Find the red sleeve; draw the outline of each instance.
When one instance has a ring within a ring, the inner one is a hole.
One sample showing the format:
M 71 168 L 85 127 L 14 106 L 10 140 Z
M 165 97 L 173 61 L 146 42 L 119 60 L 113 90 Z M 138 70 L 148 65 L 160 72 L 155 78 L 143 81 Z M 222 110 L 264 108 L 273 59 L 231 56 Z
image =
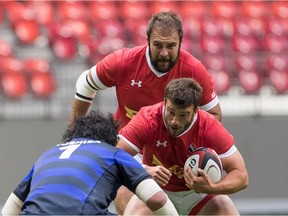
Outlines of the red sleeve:
M 143 117 L 143 112 L 140 110 L 130 121 L 127 125 L 120 130 L 119 133 L 120 134 L 140 149 L 143 149 L 143 146 L 146 142 L 146 138 L 151 137 L 151 136 L 148 124 L 144 116 Z
M 118 50 L 106 56 L 100 61 L 97 63 L 97 67 L 96 69 L 98 78 L 105 86 L 109 87 L 116 86 L 119 82 L 123 76 L 121 76 L 121 74 L 123 70 L 122 69 L 124 66 L 122 59 L 123 55 L 123 50 Z
M 208 142 L 210 146 L 208 146 L 212 148 L 219 154 L 223 154 L 227 152 L 234 144 L 234 138 L 227 130 L 223 125 L 223 124 L 213 118 L 213 120 L 212 120 L 214 123 L 208 125 L 211 125 L 210 128 L 207 128 L 206 132 L 203 133 L 207 133 L 207 138 L 210 140 L 207 140 L 207 144 Z

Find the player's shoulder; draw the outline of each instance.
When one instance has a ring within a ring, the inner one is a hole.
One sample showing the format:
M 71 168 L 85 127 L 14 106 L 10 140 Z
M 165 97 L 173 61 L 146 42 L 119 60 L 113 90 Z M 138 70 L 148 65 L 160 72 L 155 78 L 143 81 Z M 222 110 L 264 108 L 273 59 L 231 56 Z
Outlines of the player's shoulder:
M 138 115 L 138 119 L 144 123 L 145 123 L 145 125 L 151 129 L 151 127 L 156 127 L 161 123 L 163 119 L 162 112 L 164 104 L 164 102 L 160 102 L 153 105 L 145 106 L 140 109 Z
M 209 122 L 214 123 L 214 122 L 218 123 L 218 122 L 220 123 L 213 115 L 206 111 L 201 109 L 198 109 L 197 114 L 197 119 L 199 119 L 199 121 L 204 122 L 206 122 L 206 125 L 208 121 Z
M 187 51 L 183 49 L 180 49 L 179 57 L 179 61 L 181 61 L 181 62 L 193 65 L 196 65 L 200 63 L 200 60 L 198 59 L 190 53 Z

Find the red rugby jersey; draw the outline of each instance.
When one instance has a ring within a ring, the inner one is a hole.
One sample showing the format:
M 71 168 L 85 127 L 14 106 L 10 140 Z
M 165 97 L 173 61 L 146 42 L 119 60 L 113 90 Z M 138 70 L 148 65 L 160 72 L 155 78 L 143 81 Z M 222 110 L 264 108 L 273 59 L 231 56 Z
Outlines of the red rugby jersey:
M 131 49 L 126 48 L 113 52 L 100 61 L 96 66 L 92 67 L 92 73 L 93 79 L 99 89 L 103 89 L 115 86 L 118 103 L 118 107 L 114 118 L 122 120 L 121 127 L 127 124 L 132 117 L 138 112 L 141 107 L 157 103 L 163 100 L 164 89 L 170 80 L 183 77 L 192 77 L 203 87 L 203 98 L 201 103 L 202 109 L 209 110 L 219 103 L 214 87 L 214 84 L 210 75 L 201 63 L 189 53 L 180 49 L 179 60 L 169 72 L 165 74 L 157 72 L 151 64 L 147 46 L 139 46 Z
M 133 118 L 129 123 L 119 131 L 120 137 L 125 138 L 129 144 L 139 151 L 143 149 L 143 164 L 152 166 L 161 165 L 169 169 L 173 175 L 172 176 L 168 185 L 162 188 L 169 191 L 178 191 L 189 190 L 185 185 L 185 181 L 183 175 L 183 168 L 186 160 L 191 154 L 190 148 L 209 147 L 213 149 L 218 153 L 220 157 L 225 155 L 234 153 L 237 149 L 234 145 L 234 138 L 224 127 L 219 121 L 210 114 L 202 110 L 198 109 L 197 114 L 192 124 L 184 133 L 177 137 L 172 137 L 169 133 L 165 126 L 163 118 L 163 110 L 164 102 L 159 103 L 151 106 L 143 107 Z

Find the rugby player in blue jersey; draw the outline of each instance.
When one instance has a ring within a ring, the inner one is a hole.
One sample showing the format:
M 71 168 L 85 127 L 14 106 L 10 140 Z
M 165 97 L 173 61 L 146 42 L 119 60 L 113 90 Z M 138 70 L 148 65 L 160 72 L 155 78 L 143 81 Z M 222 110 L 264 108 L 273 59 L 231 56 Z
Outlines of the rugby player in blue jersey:
M 15 189 L 8 198 L 2 210 L 2 215 L 15 215 L 19 214 L 28 215 L 34 215 L 38 214 L 47 215 L 102 215 L 113 214 L 108 211 L 108 206 L 115 197 L 118 188 L 122 185 L 124 185 L 137 195 L 155 214 L 168 215 L 179 215 L 167 196 L 152 178 L 138 162 L 131 156 L 123 150 L 116 148 L 118 124 L 113 120 L 112 113 L 105 116 L 100 111 L 92 111 L 86 116 L 76 118 L 72 128 L 68 128 L 63 135 L 63 143 L 58 144 L 40 156 L 26 176 Z

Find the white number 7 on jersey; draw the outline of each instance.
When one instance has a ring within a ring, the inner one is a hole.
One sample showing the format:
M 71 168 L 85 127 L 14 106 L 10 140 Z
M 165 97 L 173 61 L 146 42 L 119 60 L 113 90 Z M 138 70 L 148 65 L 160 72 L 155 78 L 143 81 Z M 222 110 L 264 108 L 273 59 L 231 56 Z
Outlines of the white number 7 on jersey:
M 68 159 L 71 155 L 80 145 L 80 144 L 76 145 L 70 145 L 58 148 L 61 150 L 65 150 L 64 151 L 59 157 L 59 159 Z

